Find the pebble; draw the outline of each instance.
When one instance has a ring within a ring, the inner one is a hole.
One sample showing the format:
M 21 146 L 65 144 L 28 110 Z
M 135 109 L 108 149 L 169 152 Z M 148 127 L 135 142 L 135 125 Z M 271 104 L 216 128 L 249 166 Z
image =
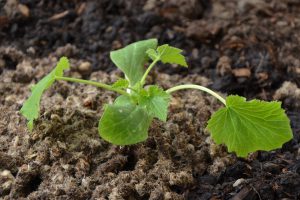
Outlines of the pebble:
M 231 72 L 231 62 L 232 62 L 230 58 L 227 56 L 223 56 L 219 58 L 217 65 L 217 73 L 222 76 L 223 76 L 228 73 Z
M 16 101 L 16 95 L 12 94 L 14 95 L 7 95 L 9 96 L 5 97 L 5 101 L 9 106 L 14 104 Z
M 78 68 L 79 72 L 83 73 L 87 73 L 91 72 L 92 66 L 90 62 L 86 61 L 87 62 L 82 62 L 79 66 Z
M 233 73 L 235 77 L 249 77 L 251 76 L 251 72 L 250 69 L 246 68 L 240 68 L 232 70 L 232 74 Z

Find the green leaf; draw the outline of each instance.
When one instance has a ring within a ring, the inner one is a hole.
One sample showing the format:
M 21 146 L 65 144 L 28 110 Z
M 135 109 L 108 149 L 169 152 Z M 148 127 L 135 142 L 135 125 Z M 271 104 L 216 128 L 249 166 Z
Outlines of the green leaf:
M 208 128 L 211 133 L 213 140 L 218 144 L 224 143 L 227 145 L 229 153 L 233 151 L 240 157 L 246 157 L 248 153 L 257 151 L 258 150 L 264 150 L 268 151 L 282 147 L 283 144 L 292 138 L 292 131 L 290 126 L 290 122 L 283 109 L 281 109 L 281 102 L 268 102 L 256 100 L 246 101 L 245 98 L 231 95 L 226 98 L 226 107 L 219 110 L 212 116 L 208 123 Z
M 129 96 L 121 95 L 119 96 L 115 99 L 114 105 L 122 106 L 127 105 L 129 104 L 134 105 L 131 98 Z
M 167 119 L 168 108 L 170 99 L 170 95 L 167 93 L 162 89 L 157 86 L 150 86 L 148 89 L 141 93 L 139 100 L 139 105 L 144 106 L 145 106 L 147 110 L 150 115 L 159 119 L 165 122 Z
M 54 82 L 55 80 L 55 76 L 62 76 L 64 70 L 69 69 L 69 62 L 67 58 L 65 57 L 61 57 L 56 67 L 46 76 L 42 79 L 33 87 L 32 88 L 32 93 L 30 97 L 25 101 L 20 111 L 23 116 L 28 120 L 29 120 L 28 125 L 28 127 L 31 131 L 33 127 L 33 121 L 38 118 L 39 114 L 40 106 L 40 100 L 42 95 L 44 91 L 50 87 Z
M 113 144 L 118 145 L 128 145 L 137 143 L 146 140 L 148 136 L 148 129 L 153 118 L 147 114 L 146 109 L 140 106 L 127 104 L 128 105 L 106 105 L 104 112 L 99 122 L 98 130 L 101 137 L 105 140 Z
M 119 79 L 114 83 L 113 82 L 112 88 L 119 89 L 123 89 L 128 88 L 129 84 L 129 81 L 126 79 L 121 79 L 123 78 Z
M 156 60 L 156 59 L 160 60 L 164 63 L 177 64 L 186 67 L 188 67 L 185 58 L 181 53 L 182 53 L 182 50 L 174 47 L 172 47 L 167 44 L 161 46 L 159 46 L 156 51 L 154 49 L 150 49 L 146 52 L 148 55 L 152 60 Z
M 121 49 L 114 51 L 110 52 L 110 57 L 114 64 L 123 71 L 128 78 L 131 86 L 135 85 L 142 77 L 144 73 L 144 64 L 147 62 L 148 58 L 146 51 L 149 49 L 155 49 L 157 45 L 157 40 L 155 39 L 147 39 L 149 40 L 145 40 L 133 43 Z

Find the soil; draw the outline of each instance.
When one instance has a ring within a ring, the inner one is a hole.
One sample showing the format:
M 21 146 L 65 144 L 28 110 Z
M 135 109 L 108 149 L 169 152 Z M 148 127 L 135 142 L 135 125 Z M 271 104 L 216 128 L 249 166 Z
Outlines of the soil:
M 186 199 L 240 199 L 244 200 L 261 199 L 300 199 L 300 102 L 300 3 L 295 0 L 239 0 L 197 0 L 164 0 L 130 1 L 120 0 L 60 1 L 8 0 L 0 2 L 0 190 L 0 199 Z M 231 94 L 243 95 L 249 99 L 280 100 L 291 121 L 294 137 L 279 150 L 268 152 L 256 152 L 243 159 L 227 152 L 226 147 L 214 145 L 205 127 L 212 113 L 222 106 L 212 97 L 196 91 L 181 91 L 173 95 L 166 124 L 155 120 L 151 126 L 148 140 L 142 143 L 125 147 L 114 146 L 102 140 L 98 134 L 97 125 L 105 104 L 113 102 L 117 94 L 88 86 L 59 81 L 48 90 L 42 98 L 40 118 L 36 121 L 34 130 L 30 133 L 26 127 L 26 120 L 19 114 L 19 110 L 30 93 L 30 87 L 50 71 L 61 55 L 69 56 L 72 65 L 69 76 L 111 83 L 122 76 L 109 59 L 109 52 L 138 40 L 153 37 L 158 38 L 161 44 L 166 43 L 183 49 L 188 59 L 189 70 L 168 65 L 156 67 L 147 83 L 157 83 L 165 88 L 182 83 L 196 83 L 215 89 L 224 95 Z

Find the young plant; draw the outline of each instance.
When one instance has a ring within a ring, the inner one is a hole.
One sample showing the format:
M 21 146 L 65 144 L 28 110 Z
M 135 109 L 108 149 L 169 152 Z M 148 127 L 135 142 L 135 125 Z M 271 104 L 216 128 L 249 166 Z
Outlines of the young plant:
M 113 104 L 105 105 L 103 114 L 99 122 L 98 130 L 101 137 L 105 140 L 117 145 L 128 145 L 137 143 L 146 140 L 148 136 L 148 129 L 153 119 L 156 118 L 165 122 L 167 119 L 168 107 L 170 102 L 171 94 L 176 91 L 186 89 L 196 89 L 209 93 L 223 103 L 225 107 L 220 109 L 212 115 L 207 127 L 214 141 L 218 144 L 224 143 L 228 148 L 228 152 L 234 152 L 241 157 L 246 157 L 248 153 L 260 150 L 264 150 L 268 151 L 274 149 L 279 148 L 286 142 L 292 138 L 292 133 L 289 120 L 281 106 L 281 102 L 268 102 L 257 100 L 246 101 L 246 98 L 235 95 L 230 95 L 225 99 L 210 89 L 202 86 L 191 84 L 181 85 L 165 90 L 156 85 L 149 85 L 145 87 L 146 78 L 151 70 L 157 62 L 176 64 L 187 68 L 187 64 L 181 50 L 166 44 L 157 47 L 157 39 L 150 39 L 131 44 L 120 50 L 112 51 L 110 55 L 111 59 L 118 68 L 124 72 L 126 78 L 117 80 L 114 84 L 110 85 L 92 81 L 73 78 L 63 76 L 63 71 L 69 68 L 69 63 L 67 57 L 62 57 L 53 71 L 37 83 L 32 89 L 32 93 L 21 109 L 21 113 L 29 120 L 28 125 L 29 129 L 32 130 L 34 120 L 38 118 L 39 114 L 39 107 L 41 96 L 45 90 L 51 86 L 57 80 L 61 80 L 87 84 L 113 91 L 120 94 Z M 153 60 L 145 71 L 144 65 L 149 59 Z

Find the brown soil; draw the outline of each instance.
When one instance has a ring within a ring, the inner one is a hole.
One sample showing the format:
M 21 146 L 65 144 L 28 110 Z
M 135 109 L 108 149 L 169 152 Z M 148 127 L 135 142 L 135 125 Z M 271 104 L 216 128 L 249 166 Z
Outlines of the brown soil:
M 142 1 L 105 0 L 101 1 L 23 1 L 9 0 L 0 4 L 0 193 L 0 199 L 232 199 L 300 199 L 300 115 L 299 60 L 300 16 L 300 4 L 295 0 L 274 1 L 196 1 L 192 0 Z M 184 49 L 189 61 L 190 71 L 169 66 L 159 67 L 151 74 L 148 83 L 157 83 L 165 88 L 182 83 L 193 83 L 209 86 L 222 92 L 240 94 L 249 98 L 274 99 L 282 101 L 292 124 L 294 139 L 283 146 L 281 150 L 269 152 L 257 152 L 244 159 L 236 158 L 234 154 L 228 154 L 225 147 L 215 145 L 211 140 L 205 127 L 210 115 L 222 105 L 213 98 L 196 91 L 181 91 L 173 96 L 167 123 L 154 121 L 150 129 L 148 141 L 127 147 L 112 146 L 98 136 L 97 126 L 104 104 L 113 102 L 117 94 L 88 86 L 59 82 L 49 89 L 43 97 L 41 108 L 41 117 L 35 123 L 34 132 L 27 131 L 25 119 L 18 113 L 22 104 L 29 95 L 30 87 L 51 70 L 60 56 L 65 55 L 71 58 L 72 67 L 67 76 L 96 80 L 109 84 L 122 75 L 109 60 L 109 51 L 123 46 L 137 40 L 156 36 L 162 43 L 167 43 Z
M 27 131 L 24 119 L 18 115 L 18 111 L 25 97 L 29 95 L 29 85 L 13 81 L 14 77 L 19 77 L 23 71 L 5 71 L 3 75 L 3 82 L 1 89 L 1 111 L 1 117 L 3 124 L 1 128 L 1 155 L 0 160 L 2 171 L 1 179 L 2 187 L 2 194 L 6 199 L 26 197 L 34 199 L 46 197 L 51 199 L 57 197 L 68 198 L 74 196 L 78 199 L 96 198 L 125 199 L 137 199 L 142 198 L 159 199 L 163 197 L 167 199 L 182 199 L 188 194 L 188 190 L 196 183 L 194 177 L 202 176 L 206 171 L 216 176 L 236 159 L 232 155 L 228 155 L 222 147 L 215 146 L 209 139 L 204 129 L 205 123 L 218 105 L 215 99 L 204 96 L 196 92 L 180 92 L 172 99 L 168 123 L 154 122 L 149 133 L 149 138 L 146 142 L 136 145 L 125 147 L 121 147 L 110 145 L 99 138 L 97 126 L 103 105 L 113 101 L 115 94 L 88 86 L 59 82 L 44 95 L 42 103 L 42 117 L 35 123 L 36 129 L 31 133 Z M 207 86 L 207 79 L 192 75 L 180 80 L 180 76 L 171 77 L 166 74 L 159 74 L 156 78 L 157 83 L 165 87 L 183 82 L 193 82 Z M 110 74 L 102 72 L 95 72 L 91 74 L 91 78 L 99 81 L 112 82 L 120 75 L 120 71 L 114 71 Z M 46 71 L 55 64 L 55 58 L 50 56 L 45 59 L 28 60 L 20 63 L 35 63 L 39 66 L 45 66 Z M 73 59 L 72 62 L 75 66 L 81 62 Z M 69 76 L 76 76 L 76 72 L 71 71 Z M 26 68 L 22 64 L 16 68 Z M 35 71 L 36 67 L 28 71 Z

